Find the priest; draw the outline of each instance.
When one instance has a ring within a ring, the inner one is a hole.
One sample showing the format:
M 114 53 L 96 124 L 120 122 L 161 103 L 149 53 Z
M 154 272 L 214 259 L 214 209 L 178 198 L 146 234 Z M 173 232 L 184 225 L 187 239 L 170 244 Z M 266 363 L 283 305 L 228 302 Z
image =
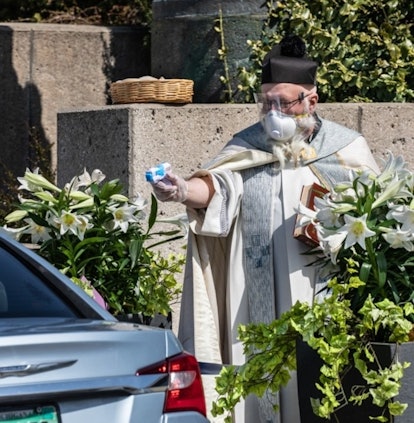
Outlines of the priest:
M 310 247 L 294 237 L 298 208 L 303 187 L 316 183 L 328 189 L 337 182 L 347 180 L 351 169 L 371 169 L 377 173 L 378 168 L 364 137 L 360 134 L 341 125 L 321 118 L 317 113 L 318 96 L 316 83 L 317 63 L 307 57 L 305 44 L 301 38 L 291 35 L 286 37 L 268 53 L 263 62 L 261 92 L 256 95 L 259 119 L 257 123 L 241 131 L 230 140 L 220 153 L 188 179 L 169 173 L 168 182 L 162 181 L 152 186 L 158 200 L 181 202 L 186 206 L 190 227 L 180 320 L 179 337 L 186 350 L 195 354 L 200 361 L 240 364 L 244 361 L 242 346 L 238 340 L 237 331 L 239 324 L 270 322 L 298 301 L 312 302 L 316 292 L 323 282 L 314 266 L 307 266 L 312 259 L 303 254 Z M 288 387 L 279 394 L 280 412 L 276 414 L 268 401 L 249 398 L 236 412 L 235 423 L 277 422 L 282 423 L 301 423 L 294 376 Z

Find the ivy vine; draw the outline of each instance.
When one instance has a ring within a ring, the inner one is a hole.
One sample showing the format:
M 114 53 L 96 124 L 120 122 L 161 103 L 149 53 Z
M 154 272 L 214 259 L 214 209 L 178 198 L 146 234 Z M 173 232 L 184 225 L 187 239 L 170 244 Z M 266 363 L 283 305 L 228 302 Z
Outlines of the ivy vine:
M 248 65 L 238 68 L 237 85 L 232 97 L 237 97 L 238 101 L 253 102 L 253 93 L 259 91 L 260 85 L 261 63 L 266 53 L 287 34 L 294 33 L 302 37 L 307 43 L 309 56 L 320 63 L 318 74 L 318 90 L 321 102 L 412 102 L 414 98 L 414 31 L 413 27 L 414 3 L 410 0 L 391 0 L 379 2 L 374 0 L 293 0 L 277 1 L 269 0 L 263 5 L 267 10 L 259 40 L 246 40 L 250 51 Z

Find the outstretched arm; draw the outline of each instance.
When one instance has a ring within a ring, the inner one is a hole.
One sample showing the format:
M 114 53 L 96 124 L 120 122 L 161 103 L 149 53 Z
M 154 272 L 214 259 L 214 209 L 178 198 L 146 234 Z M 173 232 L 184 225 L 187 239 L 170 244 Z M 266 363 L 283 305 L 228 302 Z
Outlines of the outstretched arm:
M 208 175 L 201 177 L 193 177 L 188 180 L 185 180 L 181 177 L 170 172 L 169 171 L 164 179 L 152 185 L 154 193 L 158 200 L 165 202 L 171 201 L 183 203 L 185 205 L 189 207 L 198 209 L 207 208 L 214 193 L 213 183 L 210 176 Z

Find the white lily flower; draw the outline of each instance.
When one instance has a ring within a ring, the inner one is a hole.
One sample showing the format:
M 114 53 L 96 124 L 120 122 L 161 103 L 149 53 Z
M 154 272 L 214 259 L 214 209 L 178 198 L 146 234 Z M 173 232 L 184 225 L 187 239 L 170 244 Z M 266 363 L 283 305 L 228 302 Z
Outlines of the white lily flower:
M 384 232 L 382 236 L 393 249 L 403 248 L 408 251 L 414 251 L 414 244 L 413 242 L 414 238 L 411 230 L 403 230 L 398 225 L 396 229 L 387 228 L 383 227 L 379 228 Z
M 92 184 L 93 183 L 98 183 L 102 182 L 105 178 L 106 177 L 101 170 L 97 169 L 93 170 L 91 175 L 90 173 L 89 175 L 85 168 L 83 174 L 78 177 L 78 182 L 77 187 L 88 186 Z
M 99 183 L 103 181 L 106 177 L 101 170 L 95 169 L 90 175 L 85 168 L 82 174 L 73 178 L 69 183 L 65 185 L 65 190 L 69 192 L 73 190 L 74 191 L 78 191 L 82 187 L 87 187 L 94 183 Z
M 345 214 L 351 211 L 355 211 L 357 208 L 355 203 L 337 203 L 339 204 L 334 204 L 332 212 L 339 214 L 342 214 L 347 215 Z
M 397 205 L 395 206 L 390 206 L 390 210 L 385 217 L 394 219 L 398 222 L 402 224 L 401 231 L 408 231 L 414 234 L 414 210 L 410 208 L 405 205 Z
M 18 188 L 18 190 L 25 190 L 30 192 L 34 192 L 38 190 L 38 186 L 31 183 L 24 177 L 17 177 L 18 182 L 21 184 Z M 37 174 L 39 174 L 39 168 L 35 168 L 32 173 Z M 25 173 L 31 172 L 30 169 L 26 168 Z
M 298 207 L 299 215 L 297 220 L 300 224 L 313 223 L 318 235 L 319 247 L 326 257 L 321 257 L 313 246 L 309 253 L 318 255 L 313 264 L 319 265 L 328 278 L 337 277 L 341 280 L 345 275 L 346 280 L 361 269 L 361 274 L 369 289 L 376 284 L 386 284 L 391 294 L 386 293 L 392 299 L 395 289 L 399 290 L 398 284 L 401 284 L 401 297 L 405 303 L 413 298 L 407 282 L 412 283 L 413 276 L 409 266 L 414 252 L 414 173 L 409 171 L 401 157 L 395 159 L 391 154 L 382 173 L 376 176 L 372 171 L 356 171 L 350 173 L 350 179 L 336 184 L 332 182 L 330 193 L 314 200 L 315 215 L 302 207 Z M 371 268 L 379 271 L 367 271 Z
M 21 237 L 27 227 L 13 228 L 11 228 L 6 225 L 5 225 L 1 228 L 3 229 L 14 239 L 18 241 Z
M 358 181 L 363 185 L 367 187 L 371 187 L 377 179 L 377 174 L 370 169 L 364 169 L 360 174 L 358 177 Z
M 325 198 L 315 198 L 314 202 L 316 211 L 316 220 L 324 226 L 328 228 L 340 227 L 342 225 L 340 222 L 340 214 L 337 213 L 335 209 L 335 204 L 327 197 Z
M 69 197 L 74 200 L 84 202 L 82 201 L 90 200 L 91 198 L 91 196 L 83 191 L 76 190 L 74 191 L 70 191 L 69 193 Z
M 108 207 L 111 211 L 114 218 L 114 229 L 119 228 L 125 233 L 127 232 L 129 224 L 137 221 L 137 218 L 133 215 L 136 211 L 136 207 L 124 203 L 121 207 L 115 205 Z
M 355 178 L 351 178 L 349 181 L 345 181 L 341 182 L 335 184 L 333 188 L 332 193 L 333 196 L 338 195 L 339 195 L 344 191 L 348 190 L 348 189 L 352 188 L 352 180 Z
M 400 179 L 404 179 L 405 183 L 406 183 L 406 187 L 411 195 L 411 198 L 414 190 L 414 176 L 411 172 L 407 171 L 405 177 Z
M 344 249 L 347 249 L 353 245 L 357 243 L 365 250 L 366 248 L 365 239 L 371 237 L 375 235 L 375 232 L 369 229 L 366 223 L 367 214 L 362 215 L 364 216 L 359 217 L 355 217 L 348 215 L 344 215 L 345 225 L 339 230 L 347 232 Z
M 340 218 L 339 214 L 335 213 L 332 209 L 328 208 L 324 208 L 324 209 L 319 210 L 316 217 L 318 221 L 320 221 L 323 225 L 327 227 L 338 228 L 341 226 Z
M 95 169 L 92 171 L 91 178 L 92 182 L 99 183 L 103 181 L 106 177 L 106 175 L 99 169 Z
M 65 184 L 64 186 L 64 190 L 65 192 L 69 192 L 72 190 L 76 190 L 78 189 L 77 180 L 78 182 L 78 177 L 76 176 L 72 178 L 70 182 Z
M 76 214 L 66 211 L 62 211 L 62 213 L 58 218 L 54 218 L 54 222 L 58 225 L 59 229 L 60 235 L 64 235 L 68 231 L 72 232 L 74 235 L 78 235 L 79 228 L 83 223 Z
M 381 192 L 372 205 L 372 209 L 380 206 L 386 203 L 392 199 L 398 198 L 405 183 L 405 181 L 394 178 L 392 181 L 388 182 L 383 191 Z
M 58 218 L 59 217 L 56 211 L 55 210 L 51 210 L 46 213 L 45 219 L 49 227 L 57 229 L 54 232 L 54 236 L 58 239 L 60 239 L 60 232 L 61 224 Z
M 110 199 L 116 202 L 122 203 L 123 202 L 127 202 L 130 200 L 125 195 L 119 194 L 115 194 L 111 195 Z
M 141 194 L 137 194 L 135 198 L 131 201 L 130 201 L 136 208 L 136 209 L 140 211 L 145 209 L 147 206 L 147 201 Z
M 316 218 L 316 211 L 311 209 L 307 207 L 304 204 L 300 203 L 296 211 L 297 212 L 299 217 L 298 226 L 302 227 L 314 222 Z
M 16 222 L 21 220 L 28 215 L 28 212 L 24 210 L 16 210 L 10 213 L 5 217 L 5 221 L 8 223 Z
M 161 223 L 173 224 L 176 225 L 184 230 L 184 238 L 187 239 L 189 230 L 189 226 L 188 215 L 185 213 L 183 213 L 178 215 L 167 218 L 162 218 L 158 219 L 158 222 Z
M 25 219 L 25 222 L 29 224 L 28 225 L 25 229 L 23 233 L 28 234 L 31 236 L 31 241 L 33 244 L 37 244 L 47 240 L 51 239 L 50 233 L 50 229 L 34 222 L 32 219 L 28 218 L 29 219 Z
M 32 192 L 41 191 L 44 189 L 51 191 L 58 192 L 62 191 L 58 187 L 50 182 L 44 177 L 38 173 L 34 173 L 27 169 L 25 173 L 24 178 L 17 178 L 22 184 L 18 189 L 24 189 L 28 190 Z
M 81 215 L 79 216 L 78 217 L 79 221 L 79 225 L 77 227 L 78 232 L 77 233 L 78 236 L 81 241 L 84 239 L 85 232 L 89 229 L 93 228 L 93 224 L 90 221 L 91 217 L 87 215 Z
M 58 200 L 48 191 L 37 191 L 39 192 L 35 192 L 34 195 L 41 200 L 50 203 L 57 203 Z
M 324 253 L 330 258 L 332 263 L 336 265 L 336 259 L 339 252 L 347 236 L 347 232 L 344 230 L 330 230 L 318 225 L 317 224 L 316 228 L 320 242 L 321 247 Z
M 392 153 L 389 150 L 387 153 L 387 160 L 382 160 L 384 165 L 382 172 L 378 175 L 377 180 L 382 186 L 387 185 L 389 181 L 395 178 L 395 174 L 400 179 L 404 180 L 407 172 L 406 165 L 402 156 L 394 157 Z
M 94 203 L 94 198 L 89 196 L 89 198 L 76 204 L 70 206 L 70 210 L 74 210 L 79 209 L 92 207 Z

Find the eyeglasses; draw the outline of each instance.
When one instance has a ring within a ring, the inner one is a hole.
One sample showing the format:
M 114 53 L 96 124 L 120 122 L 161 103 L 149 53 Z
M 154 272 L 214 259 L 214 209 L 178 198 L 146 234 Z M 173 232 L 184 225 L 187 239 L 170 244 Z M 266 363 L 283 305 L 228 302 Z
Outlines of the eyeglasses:
M 255 99 L 261 111 L 266 113 L 271 110 L 275 110 L 286 111 L 290 109 L 296 105 L 300 103 L 307 97 L 312 94 L 310 93 L 306 94 L 302 92 L 298 94 L 298 98 L 290 101 L 278 98 L 276 99 L 270 99 L 266 97 L 266 94 L 255 94 Z

